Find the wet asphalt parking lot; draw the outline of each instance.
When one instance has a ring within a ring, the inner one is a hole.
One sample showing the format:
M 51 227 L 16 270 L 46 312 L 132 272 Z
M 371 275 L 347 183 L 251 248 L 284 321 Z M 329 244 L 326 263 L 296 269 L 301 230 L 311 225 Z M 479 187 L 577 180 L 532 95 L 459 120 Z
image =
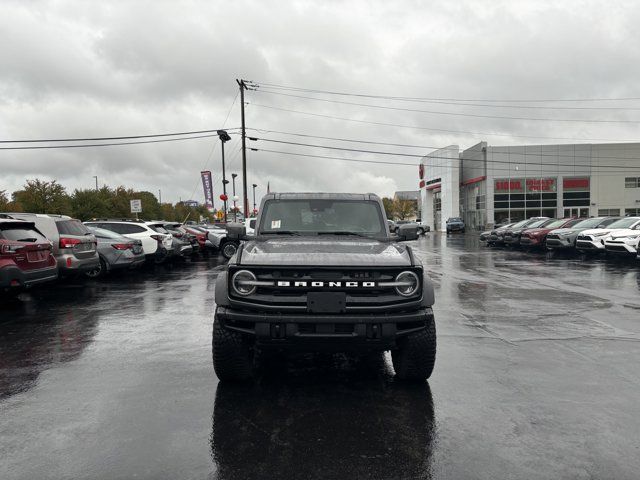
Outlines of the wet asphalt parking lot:
M 303 358 L 264 365 L 256 382 L 249 385 L 219 385 L 211 364 L 211 331 L 215 281 L 223 262 L 219 257 L 110 277 L 103 281 L 64 283 L 22 295 L 19 302 L 0 303 L 0 479 L 212 478 L 217 479 L 271 478 L 476 479 L 512 478 L 517 479 L 638 479 L 640 467 L 640 262 L 596 259 L 484 248 L 474 236 L 431 234 L 413 244 L 436 286 L 435 312 L 438 331 L 438 358 L 432 379 L 421 386 L 396 383 L 388 359 L 382 356 L 364 361 L 327 357 Z

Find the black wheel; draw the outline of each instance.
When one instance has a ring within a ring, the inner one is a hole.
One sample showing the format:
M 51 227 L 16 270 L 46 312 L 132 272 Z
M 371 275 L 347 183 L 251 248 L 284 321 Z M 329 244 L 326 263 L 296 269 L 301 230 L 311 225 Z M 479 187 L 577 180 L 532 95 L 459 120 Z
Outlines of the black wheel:
M 222 253 L 225 258 L 230 259 L 236 253 L 238 249 L 238 245 L 237 243 L 232 241 L 227 241 L 229 242 L 224 243 L 221 249 Z
M 249 347 L 243 340 L 242 335 L 237 332 L 228 330 L 223 327 L 216 321 L 214 321 L 213 329 L 212 350 L 212 356 L 214 369 L 217 376 L 221 381 L 240 381 L 250 379 L 253 373 L 254 354 Z
M 98 278 L 105 275 L 107 272 L 107 266 L 105 260 L 101 257 L 99 257 L 99 266 L 98 266 L 93 270 L 85 272 L 85 275 L 89 278 Z
M 392 362 L 397 377 L 402 380 L 423 381 L 427 379 L 431 376 L 435 364 L 436 352 L 436 331 L 435 322 L 432 318 L 430 322 L 424 330 L 408 335 L 400 340 L 396 349 L 392 351 Z
M 417 234 L 420 235 L 424 235 L 425 232 L 423 228 L 418 228 L 417 230 Z

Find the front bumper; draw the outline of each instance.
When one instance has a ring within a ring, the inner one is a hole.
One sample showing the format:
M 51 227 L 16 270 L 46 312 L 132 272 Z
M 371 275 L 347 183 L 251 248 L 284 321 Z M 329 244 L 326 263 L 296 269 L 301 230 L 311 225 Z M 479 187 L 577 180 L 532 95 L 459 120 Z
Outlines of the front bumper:
M 633 255 L 637 255 L 637 239 L 630 241 L 605 241 L 604 247 L 607 254 L 620 254 L 627 255 L 625 254 Z
M 598 237 L 593 238 L 589 237 L 584 237 L 578 236 L 576 242 L 576 249 L 583 251 L 602 252 L 605 248 L 602 238 Z
M 7 266 L 0 269 L 0 289 L 19 288 L 27 288 L 38 284 L 56 280 L 58 277 L 58 271 L 57 266 L 43 268 L 37 270 L 25 271 L 15 266 Z M 17 281 L 20 285 L 11 285 Z
M 556 250 L 561 249 L 569 249 L 575 247 L 574 241 L 574 237 L 558 237 L 560 236 L 553 237 L 547 236 L 546 243 L 547 248 Z
M 287 314 L 243 311 L 218 306 L 214 317 L 224 328 L 241 333 L 254 341 L 257 346 L 270 348 L 297 349 L 309 351 L 325 350 L 342 352 L 356 350 L 387 350 L 395 347 L 397 338 L 422 330 L 434 320 L 432 308 L 425 308 L 409 312 L 380 314 Z
M 542 238 L 538 237 L 521 237 L 520 242 L 521 246 L 531 247 L 535 247 L 543 245 Z

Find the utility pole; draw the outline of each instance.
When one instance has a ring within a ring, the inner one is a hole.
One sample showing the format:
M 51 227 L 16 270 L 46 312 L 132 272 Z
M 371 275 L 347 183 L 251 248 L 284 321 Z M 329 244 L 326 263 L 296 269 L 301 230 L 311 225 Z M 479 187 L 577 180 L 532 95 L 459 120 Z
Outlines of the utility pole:
M 235 187 L 235 180 L 237 176 L 237 174 L 236 173 L 232 173 L 233 187 L 233 196 L 234 218 L 234 222 L 237 222 L 237 210 L 236 201 L 237 199 Z
M 253 209 L 252 216 L 255 215 L 256 207 L 255 188 L 256 190 L 257 184 L 254 183 L 252 186 L 253 186 Z
M 244 92 L 248 87 L 243 79 L 236 79 L 240 89 L 241 107 L 241 119 L 242 141 L 242 163 L 243 185 L 243 213 L 246 219 L 247 216 L 248 208 L 247 179 L 246 156 L 246 139 L 245 116 L 245 111 Z
M 162 202 L 161 189 L 159 189 L 159 203 L 161 206 Z
M 221 142 L 222 152 L 222 174 L 223 192 L 223 196 L 226 200 L 223 200 L 224 206 L 224 219 L 225 225 L 227 222 L 227 197 L 226 186 L 229 182 L 226 180 L 225 165 L 225 142 L 226 142 L 232 139 L 225 130 L 218 130 L 217 133 Z
M 95 180 L 95 187 L 97 191 L 98 189 L 98 178 L 97 176 L 93 176 L 93 177 Z

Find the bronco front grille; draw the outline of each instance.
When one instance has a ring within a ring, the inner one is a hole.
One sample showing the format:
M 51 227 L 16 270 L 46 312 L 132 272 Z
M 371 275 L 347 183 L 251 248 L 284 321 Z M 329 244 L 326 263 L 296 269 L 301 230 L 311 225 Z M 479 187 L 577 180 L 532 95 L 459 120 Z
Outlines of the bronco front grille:
M 383 284 L 393 282 L 399 273 L 409 270 L 417 274 L 420 282 L 422 282 L 422 270 L 418 268 L 379 267 L 374 270 L 364 270 L 360 268 L 288 268 L 276 269 L 268 267 L 249 267 L 260 282 L 272 282 L 272 285 L 259 285 L 254 294 L 244 297 L 238 296 L 229 284 L 229 295 L 235 300 L 245 303 L 277 310 L 277 307 L 307 309 L 307 297 L 309 292 L 344 292 L 346 296 L 346 310 L 399 305 L 414 302 L 422 297 L 422 287 L 411 297 L 405 297 L 398 294 L 394 286 L 388 286 Z M 229 272 L 229 282 L 235 272 L 243 267 L 232 267 Z

